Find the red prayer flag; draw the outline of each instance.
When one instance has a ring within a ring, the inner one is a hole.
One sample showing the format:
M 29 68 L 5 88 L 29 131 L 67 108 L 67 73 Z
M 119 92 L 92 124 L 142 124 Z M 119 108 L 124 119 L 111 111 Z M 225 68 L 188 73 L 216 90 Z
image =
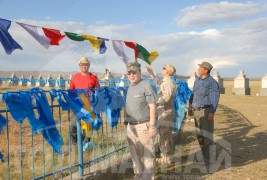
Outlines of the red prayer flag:
M 132 42 L 124 41 L 125 45 L 128 47 L 133 49 L 135 54 L 135 58 L 137 61 L 138 55 L 138 50 L 136 46 L 136 43 Z
M 50 44 L 53 45 L 59 45 L 59 41 L 60 41 L 67 35 L 61 35 L 60 31 L 59 30 L 44 28 L 42 28 L 44 32 L 44 33 L 46 36 L 47 37 L 50 39 L 51 39 Z

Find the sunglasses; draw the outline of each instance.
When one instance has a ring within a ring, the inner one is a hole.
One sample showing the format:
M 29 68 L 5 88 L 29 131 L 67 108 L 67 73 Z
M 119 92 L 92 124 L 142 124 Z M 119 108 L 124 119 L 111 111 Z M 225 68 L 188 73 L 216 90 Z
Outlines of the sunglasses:
M 136 75 L 138 73 L 134 71 L 130 71 L 126 74 L 128 75 L 132 75 L 130 74 Z
M 165 66 L 164 68 L 163 66 L 163 70 L 166 70 Z
M 89 66 L 89 64 L 88 64 L 87 64 L 82 63 L 78 65 L 82 66 Z

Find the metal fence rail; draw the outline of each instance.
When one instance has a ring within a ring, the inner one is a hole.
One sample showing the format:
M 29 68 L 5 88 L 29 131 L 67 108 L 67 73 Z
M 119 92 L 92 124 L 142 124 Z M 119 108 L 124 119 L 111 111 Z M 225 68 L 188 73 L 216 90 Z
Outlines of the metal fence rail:
M 60 179 L 68 175 L 72 180 L 72 174 L 78 172 L 79 176 L 83 176 L 85 168 L 89 171 L 100 168 L 102 161 L 102 166 L 106 166 L 108 162 L 112 162 L 116 161 L 124 156 L 127 148 L 126 131 L 124 123 L 125 109 L 121 109 L 121 117 L 117 126 L 111 128 L 105 114 L 101 114 L 103 121 L 102 127 L 98 131 L 90 129 L 90 141 L 93 145 L 83 152 L 83 144 L 81 134 L 81 121 L 75 117 L 71 111 L 63 111 L 56 101 L 50 101 L 49 103 L 54 118 L 57 123 L 56 127 L 64 141 L 63 150 L 63 154 L 57 154 L 49 145 L 42 136 L 41 133 L 34 135 L 29 124 L 24 119 L 23 123 L 19 123 L 12 118 L 9 110 L 2 104 L 0 104 L 0 113 L 9 121 L 2 134 L 0 134 L 0 150 L 4 155 L 5 162 L 0 164 L 0 179 Z M 77 144 L 73 144 L 71 141 L 71 134 L 70 134 L 72 122 L 76 122 L 78 138 Z

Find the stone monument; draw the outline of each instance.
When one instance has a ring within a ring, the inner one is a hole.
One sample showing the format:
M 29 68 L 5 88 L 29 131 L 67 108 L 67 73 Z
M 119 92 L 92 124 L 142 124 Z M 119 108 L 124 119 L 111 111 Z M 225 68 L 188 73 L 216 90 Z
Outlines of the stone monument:
M 195 71 L 187 81 L 189 89 L 193 90 L 194 83 L 195 81 L 198 77 Z
M 238 77 L 234 79 L 234 88 L 232 89 L 232 93 L 236 95 L 250 95 L 251 91 L 250 93 L 249 83 L 249 79 L 245 77 L 247 76 L 245 75 L 243 70 L 240 70 Z
M 261 88 L 259 94 L 261 96 L 267 96 L 267 74 L 265 74 L 265 75 L 261 80 Z
M 213 77 L 218 83 L 219 84 L 220 94 L 225 94 L 225 88 L 223 86 L 223 80 L 220 76 L 218 72 L 219 71 L 214 71 L 214 73 Z
M 29 75 L 31 76 L 29 77 L 27 85 L 32 87 L 36 86 L 36 80 L 35 80 L 33 75 Z

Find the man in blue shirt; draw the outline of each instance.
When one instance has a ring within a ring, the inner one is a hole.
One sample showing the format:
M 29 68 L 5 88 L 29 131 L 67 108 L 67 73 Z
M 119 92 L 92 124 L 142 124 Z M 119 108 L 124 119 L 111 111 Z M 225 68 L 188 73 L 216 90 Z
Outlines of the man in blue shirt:
M 206 163 L 210 163 L 212 159 L 213 154 L 211 146 L 214 144 L 213 138 L 214 128 L 214 114 L 216 110 L 219 100 L 220 94 L 219 90 L 219 86 L 217 82 L 214 78 L 210 76 L 210 72 L 213 67 L 210 63 L 206 62 L 202 62 L 199 66 L 198 71 L 199 76 L 194 83 L 193 92 L 189 100 L 189 105 L 188 116 L 194 116 L 195 124 L 197 131 L 197 138 L 203 154 L 204 159 Z

